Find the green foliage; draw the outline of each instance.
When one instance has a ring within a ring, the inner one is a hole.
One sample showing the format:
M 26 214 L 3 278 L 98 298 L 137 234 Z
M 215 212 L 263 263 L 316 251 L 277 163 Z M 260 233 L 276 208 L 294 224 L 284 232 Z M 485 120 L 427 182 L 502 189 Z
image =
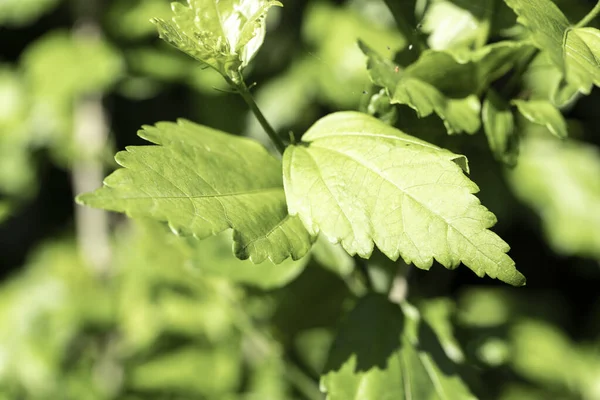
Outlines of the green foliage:
M 103 170 L 116 167 L 97 191 L 77 194 L 77 203 L 127 214 L 131 219 L 78 207 L 73 221 L 59 221 L 69 233 L 61 240 L 46 241 L 29 256 L 22 270 L 0 284 L 0 399 L 112 399 L 303 400 L 387 399 L 594 400 L 599 399 L 598 307 L 587 298 L 577 302 L 539 287 L 585 283 L 594 288 L 600 257 L 600 155 L 594 131 L 598 101 L 593 86 L 600 86 L 598 24 L 594 20 L 600 9 L 580 0 L 404 0 L 294 1 L 283 4 L 274 0 L 186 0 L 170 4 L 165 0 L 118 0 L 77 5 L 55 0 L 0 1 L 0 34 L 17 39 L 0 66 L 0 219 L 16 238 L 35 231 L 35 241 L 47 235 L 25 209 L 55 212 L 54 184 L 70 173 L 74 193 L 100 186 Z M 94 148 L 98 125 L 107 122 L 118 146 L 130 144 L 131 124 L 178 118 L 145 126 L 137 134 L 149 143 L 127 147 L 110 162 L 112 138 L 104 149 Z M 513 286 L 524 286 L 526 272 L 533 288 L 463 286 L 475 277 L 452 271 L 462 263 L 480 277 L 488 276 Z M 30 29 L 23 27 L 60 4 L 59 10 Z M 88 104 L 95 104 L 99 119 L 81 117 Z M 29 204 L 40 185 L 41 198 Z
M 344 112 L 331 115 L 317 122 L 303 137 L 304 146 L 290 146 L 284 156 L 284 172 L 287 202 L 291 215 L 298 215 L 311 234 L 324 233 L 331 241 L 339 241 L 349 254 L 370 258 L 374 244 L 392 259 L 402 257 L 404 261 L 425 269 L 430 268 L 434 258 L 448 268 L 456 268 L 461 261 L 480 276 L 486 274 L 514 285 L 525 284 L 523 276 L 516 271 L 513 261 L 505 253 L 509 246 L 488 229 L 496 222 L 494 215 L 484 208 L 473 195 L 479 188 L 462 173 L 468 171 L 466 159 L 396 130 L 371 117 L 353 112 Z
M 502 161 L 510 165 L 514 165 L 517 160 L 515 123 L 513 114 L 508 103 L 497 93 L 492 88 L 487 94 L 482 106 L 482 119 L 485 133 L 491 150 L 497 160 Z
M 370 295 L 360 301 L 344 322 L 337 337 L 332 346 L 321 383 L 331 400 L 355 398 L 376 399 L 475 399 L 460 378 L 456 369 L 445 354 L 430 327 L 421 319 L 417 310 L 406 303 L 401 307 L 378 295 Z
M 174 231 L 190 234 L 202 239 L 230 228 L 234 230 L 234 253 L 241 259 L 250 259 L 256 264 L 268 259 L 278 264 L 290 256 L 294 259 L 299 259 L 307 253 L 311 245 L 311 238 L 297 217 L 288 215 L 279 162 L 257 143 L 247 138 L 237 137 L 183 120 L 176 123 L 160 123 L 153 127 L 147 126 L 138 133 L 143 138 L 160 146 L 131 147 L 117 155 L 117 162 L 123 167 L 105 180 L 105 186 L 94 193 L 81 196 L 77 200 L 84 204 L 127 213 L 131 216 L 145 216 L 168 222 Z
M 277 1 L 259 0 L 230 0 L 226 1 L 210 0 L 188 0 L 188 6 L 176 2 L 172 3 L 172 8 L 175 15 L 170 22 L 159 18 L 153 19 L 161 36 L 165 41 L 194 58 L 214 69 L 233 82 L 239 83 L 241 70 L 248 65 L 262 44 L 265 34 L 264 20 L 269 7 L 283 5 Z
M 600 66 L 597 61 L 600 54 L 598 50 L 600 46 L 600 31 L 594 28 L 588 28 L 577 25 L 573 27 L 557 6 L 551 0 L 506 0 L 507 4 L 517 13 L 519 22 L 529 29 L 531 35 L 531 39 L 535 46 L 547 53 L 552 61 L 561 71 L 563 75 L 562 85 L 571 85 L 576 90 L 589 94 L 593 85 L 600 86 Z

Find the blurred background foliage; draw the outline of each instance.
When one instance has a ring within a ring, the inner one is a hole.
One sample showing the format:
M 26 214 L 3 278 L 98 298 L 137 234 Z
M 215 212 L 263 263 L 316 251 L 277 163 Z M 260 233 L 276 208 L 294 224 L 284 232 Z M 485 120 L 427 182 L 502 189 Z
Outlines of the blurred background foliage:
M 353 272 L 354 261 L 338 248 L 320 240 L 306 259 L 276 267 L 268 262 L 256 266 L 232 258 L 228 234 L 202 242 L 173 235 L 161 224 L 111 215 L 110 260 L 107 273 L 97 274 L 92 256 L 85 251 L 72 199 L 79 189 L 73 176 L 92 162 L 100 162 L 106 172 L 115 167 L 111 156 L 123 146 L 143 143 L 134 133 L 143 125 L 182 117 L 236 134 L 248 135 L 270 146 L 258 123 L 214 71 L 201 69 L 196 62 L 161 42 L 148 18 L 170 16 L 167 0 L 110 0 L 94 2 L 71 0 L 7 0 L 0 2 L 0 252 L 3 279 L 0 285 L 0 399 L 319 399 L 318 381 L 340 319 L 352 308 L 363 288 Z M 413 38 L 400 36 L 384 3 L 378 0 L 317 1 L 287 0 L 284 8 L 271 10 L 266 41 L 247 73 L 258 103 L 271 123 L 281 134 L 299 137 L 319 117 L 335 110 L 358 109 L 394 122 L 408 132 L 469 156 L 472 178 L 481 188 L 480 198 L 498 217 L 497 231 L 512 247 L 511 255 L 528 279 L 527 288 L 512 289 L 489 279 L 479 279 L 464 267 L 452 272 L 435 265 L 429 272 L 412 269 L 409 275 L 409 298 L 434 330 L 447 356 L 464 369 L 464 378 L 480 398 L 508 400 L 553 399 L 593 400 L 600 399 L 600 178 L 599 91 L 563 107 L 571 138 L 563 142 L 548 135 L 545 128 L 520 120 L 517 125 L 524 135 L 515 169 L 496 163 L 483 134 L 447 136 L 441 122 L 434 117 L 419 120 L 405 107 L 391 108 L 368 78 L 364 56 L 356 44 L 358 37 L 381 54 L 410 58 Z M 478 2 L 458 0 L 416 0 L 418 26 L 414 33 L 435 49 L 456 49 L 521 35 L 514 14 L 499 0 L 493 15 L 481 15 Z M 77 138 L 78 116 L 90 101 L 98 103 L 105 114 L 110 137 L 98 148 Z M 520 83 L 536 98 L 549 98 L 548 83 L 557 78 L 543 57 L 536 58 Z M 575 22 L 596 3 L 589 0 L 555 0 L 568 17 Z

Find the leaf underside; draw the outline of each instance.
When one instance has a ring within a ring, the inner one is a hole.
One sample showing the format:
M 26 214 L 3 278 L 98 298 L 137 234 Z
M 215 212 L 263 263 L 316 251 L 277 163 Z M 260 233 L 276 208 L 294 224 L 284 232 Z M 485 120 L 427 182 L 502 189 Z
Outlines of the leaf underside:
M 429 269 L 435 259 L 447 268 L 454 269 L 462 262 L 480 276 L 488 275 L 514 285 L 523 285 L 525 280 L 507 254 L 509 246 L 488 228 L 495 224 L 496 217 L 485 208 L 473 194 L 478 191 L 478 187 L 466 177 L 467 163 L 465 158 L 405 134 L 365 114 L 354 112 L 339 112 L 323 118 L 310 128 L 303 138 L 303 145 L 288 147 L 284 155 L 284 184 L 290 214 L 299 216 L 307 229 L 312 235 L 322 232 L 330 241 L 339 241 L 349 254 L 368 258 L 376 246 L 391 259 L 395 260 L 400 256 L 408 263 L 414 263 L 418 268 Z
M 90 206 L 126 213 L 132 217 L 141 216 L 168 222 L 174 231 L 193 235 L 201 239 L 232 228 L 234 241 L 234 251 L 237 257 L 243 259 L 249 258 L 256 264 L 268 259 L 278 264 L 289 256 L 298 260 L 311 248 L 312 239 L 298 218 L 288 215 L 280 170 L 280 162 L 270 155 L 262 146 L 250 139 L 234 136 L 181 119 L 176 123 L 161 122 L 154 127 L 146 126 L 138 133 L 141 137 L 160 146 L 135 146 L 117 154 L 116 160 L 123 167 L 105 179 L 104 186 L 92 193 L 79 196 L 78 202 Z

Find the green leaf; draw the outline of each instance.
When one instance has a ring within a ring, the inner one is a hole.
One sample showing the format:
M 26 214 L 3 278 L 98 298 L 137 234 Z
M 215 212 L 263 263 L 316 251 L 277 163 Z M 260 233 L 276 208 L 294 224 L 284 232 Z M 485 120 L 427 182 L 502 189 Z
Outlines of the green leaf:
M 481 106 L 477 96 L 493 80 L 507 72 L 512 66 L 516 56 L 524 49 L 522 44 L 511 42 L 502 42 L 487 46 L 475 52 L 460 55 L 439 51 L 425 51 L 418 60 L 403 71 L 391 61 L 380 55 L 360 41 L 359 45 L 368 59 L 367 66 L 372 82 L 385 88 L 393 104 L 406 104 L 415 110 L 421 118 L 435 113 L 443 120 L 449 134 L 462 132 L 475 133 L 480 129 L 481 123 L 480 116 Z
M 144 146 L 130 147 L 116 156 L 117 161 L 122 167 L 106 179 L 104 187 L 92 193 L 79 196 L 78 201 L 83 204 L 126 213 L 131 216 L 144 216 L 163 221 L 168 221 L 173 230 L 191 234 L 202 239 L 230 228 L 234 229 L 234 251 L 237 257 L 244 259 L 250 258 L 254 263 L 260 263 L 268 258 L 275 263 L 279 263 L 289 256 L 296 260 L 305 255 L 311 247 L 311 238 L 298 218 L 288 216 L 280 169 L 280 162 L 270 155 L 262 146 L 250 139 L 238 137 L 184 120 L 175 123 L 161 122 L 154 127 L 146 126 L 137 134 L 143 138 L 160 146 Z
M 513 100 L 511 103 L 517 107 L 519 111 L 527 120 L 545 127 L 554 135 L 560 138 L 566 138 L 568 135 L 568 130 L 566 122 L 561 112 L 553 104 L 548 101 L 540 100 L 527 101 L 521 100 Z
M 509 181 L 517 196 L 536 211 L 540 215 L 546 236 L 551 246 L 559 253 L 584 256 L 600 259 L 600 180 L 600 150 L 594 146 L 570 140 L 560 141 L 550 137 L 532 136 L 523 141 L 518 166 L 509 173 Z
M 600 85 L 600 39 L 600 31 L 594 28 L 576 27 L 571 25 L 568 20 L 558 7 L 551 0 L 506 0 L 507 4 L 513 9 L 518 16 L 518 21 L 529 29 L 531 33 L 531 39 L 536 47 L 548 53 L 553 63 L 561 69 L 565 80 L 576 87 L 585 94 L 589 94 L 593 85 Z
M 194 252 L 194 260 L 200 271 L 230 280 L 234 282 L 246 284 L 267 290 L 282 287 L 297 277 L 304 269 L 310 257 L 306 256 L 299 260 L 295 261 L 288 259 L 279 264 L 275 264 L 268 259 L 259 264 L 253 264 L 247 260 L 239 260 L 231 254 L 232 243 L 231 238 L 231 232 L 226 231 L 218 235 L 193 244 Z
M 54 7 L 59 3 L 59 0 L 3 0 L 0 4 L 0 26 L 2 25 L 17 26 L 29 24 Z
M 334 244 L 330 242 L 321 235 L 320 234 L 312 249 L 312 255 L 319 264 L 325 268 L 343 277 L 347 277 L 354 271 L 355 263 L 353 258 L 349 256 L 339 244 Z
M 429 33 L 428 42 L 431 49 L 441 50 L 464 47 L 469 48 L 480 48 L 487 42 L 490 31 L 496 0 L 480 0 L 476 2 L 466 2 L 442 0 L 432 2 L 424 16 L 423 23 L 423 31 Z M 462 3 L 467 3 L 464 8 Z
M 172 3 L 172 8 L 175 15 L 170 22 L 156 17 L 151 21 L 156 24 L 161 38 L 183 52 L 213 68 L 234 82 L 239 83 L 241 70 L 250 62 L 263 43 L 266 30 L 264 23 L 267 11 L 273 6 L 283 6 L 279 1 L 267 0 L 187 0 L 187 6 L 176 2 Z
M 321 385 L 327 393 L 327 400 L 345 400 L 350 399 L 373 400 L 387 399 L 452 400 L 475 399 L 456 371 L 455 365 L 447 358 L 431 328 L 421 319 L 416 309 L 405 303 L 402 308 L 379 295 L 369 295 L 361 299 L 342 326 L 333 344 L 321 381 Z
M 496 159 L 510 165 L 515 165 L 517 156 L 517 148 L 516 144 L 517 138 L 515 130 L 514 118 L 508 102 L 492 89 L 490 89 L 483 103 L 482 116 L 485 134 L 486 134 L 490 148 Z
M 302 145 L 287 147 L 283 157 L 285 190 L 290 214 L 299 216 L 310 234 L 323 233 L 329 240 L 339 242 L 349 254 L 368 258 L 372 253 L 375 245 L 392 260 L 402 257 L 406 263 L 414 263 L 418 268 L 429 269 L 435 259 L 448 268 L 456 268 L 461 261 L 479 276 L 488 275 L 514 285 L 523 285 L 525 281 L 506 252 L 510 247 L 488 228 L 495 224 L 496 217 L 478 202 L 474 194 L 479 188 L 462 173 L 468 169 L 466 158 L 405 134 L 368 115 L 355 112 L 338 112 L 321 119 L 305 133 Z

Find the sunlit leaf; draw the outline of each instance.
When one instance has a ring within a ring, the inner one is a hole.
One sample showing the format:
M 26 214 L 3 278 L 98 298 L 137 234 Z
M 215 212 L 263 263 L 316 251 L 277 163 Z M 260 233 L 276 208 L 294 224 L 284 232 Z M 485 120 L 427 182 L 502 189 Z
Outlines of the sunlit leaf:
M 514 165 L 517 156 L 516 141 L 516 136 L 514 118 L 508 102 L 491 88 L 483 102 L 482 117 L 484 129 L 491 150 L 497 160 L 502 161 L 510 165 Z
M 349 254 L 368 258 L 372 253 L 375 245 L 392 260 L 402 257 L 406 263 L 414 263 L 418 268 L 429 269 L 435 259 L 448 268 L 455 268 L 462 262 L 480 276 L 488 275 L 514 285 L 522 285 L 525 281 L 506 252 L 510 247 L 488 228 L 495 224 L 496 217 L 478 202 L 474 194 L 479 188 L 466 177 L 463 170 L 467 170 L 466 158 L 405 134 L 365 114 L 354 112 L 339 112 L 321 119 L 306 132 L 301 145 L 287 147 L 284 156 L 284 176 L 286 197 L 290 214 L 299 216 L 310 234 L 323 233 L 329 240 L 340 242 Z
M 561 112 L 553 104 L 548 101 L 540 100 L 527 101 L 521 100 L 513 100 L 512 104 L 516 106 L 521 114 L 531 122 L 544 126 L 554 135 L 560 138 L 566 138 L 568 135 L 568 131 L 566 122 Z
M 261 46 L 266 32 L 264 22 L 268 10 L 273 6 L 282 6 L 281 2 L 270 0 L 230 0 L 226 1 L 210 0 L 188 0 L 186 5 L 176 2 L 172 3 L 174 16 L 170 22 L 157 17 L 152 20 L 157 26 L 160 36 L 167 42 L 192 57 L 213 68 L 236 83 L 240 82 L 240 72 L 252 59 Z
M 509 172 L 510 182 L 518 197 L 533 208 L 541 217 L 546 235 L 554 249 L 562 253 L 600 258 L 600 179 L 600 150 L 594 146 L 574 141 L 561 141 L 551 138 L 533 136 L 527 138 L 523 143 L 517 168 Z
M 531 33 L 531 38 L 535 46 L 548 53 L 553 63 L 561 69 L 565 80 L 576 87 L 585 94 L 589 94 L 593 85 L 600 86 L 600 64 L 598 60 L 600 56 L 600 30 L 593 28 L 571 26 L 569 21 L 557 6 L 551 0 L 506 0 L 506 3 L 518 14 L 518 21 L 529 29 Z
M 131 216 L 144 216 L 168 222 L 175 231 L 190 233 L 199 238 L 211 236 L 230 228 L 234 229 L 234 253 L 241 259 L 249 258 L 256 264 L 268 259 L 278 264 L 291 255 L 296 260 L 305 255 L 311 246 L 311 238 L 298 218 L 288 216 L 280 169 L 280 162 L 269 154 L 262 146 L 250 139 L 234 136 L 181 119 L 178 123 L 159 123 L 154 127 L 147 126 L 138 133 L 141 137 L 160 146 L 130 147 L 116 156 L 117 162 L 124 167 L 106 178 L 104 187 L 92 193 L 79 196 L 77 201 L 87 205 L 126 213 Z
M 387 399 L 457 400 L 475 399 L 457 373 L 456 368 L 444 353 L 434 332 L 420 317 L 418 311 L 408 304 L 401 307 L 388 301 L 384 296 L 370 295 L 360 300 L 341 327 L 331 349 L 324 373 L 321 378 L 321 385 L 326 392 L 328 400 L 362 399 L 366 400 Z

